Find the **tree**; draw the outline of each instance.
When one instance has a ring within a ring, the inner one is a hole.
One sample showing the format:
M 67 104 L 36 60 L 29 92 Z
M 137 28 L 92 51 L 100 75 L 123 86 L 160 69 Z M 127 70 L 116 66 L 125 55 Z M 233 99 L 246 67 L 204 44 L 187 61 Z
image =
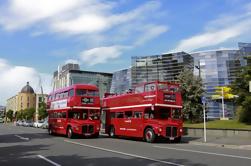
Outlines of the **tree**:
M 28 108 L 30 109 L 25 109 L 24 112 L 24 116 L 26 120 L 30 120 L 34 118 L 35 110 L 34 108 Z
M 21 120 L 25 118 L 24 115 L 24 111 L 23 110 L 17 111 L 16 117 L 18 119 L 16 120 Z
M 231 86 L 233 90 L 233 93 L 238 96 L 235 101 L 238 106 L 237 111 L 238 120 L 241 122 L 248 123 L 250 124 L 251 122 L 251 92 L 249 92 L 249 81 L 251 81 L 251 67 L 250 65 L 242 68 L 238 76 L 235 80 Z M 250 57 L 249 60 L 251 59 Z
M 183 70 L 177 78 L 180 83 L 181 90 L 183 102 L 183 108 L 184 118 L 191 120 L 191 122 L 197 121 L 201 119 L 203 111 L 203 106 L 201 102 L 201 98 L 204 92 L 201 78 L 198 77 L 193 74 L 192 70 L 186 69 L 184 70 Z
M 46 110 L 46 103 L 42 102 L 38 110 L 39 118 L 39 119 L 43 119 L 47 117 L 48 116 L 48 112 Z
M 9 120 L 10 118 L 11 123 L 13 119 L 13 112 L 15 111 L 11 110 L 8 110 L 7 114 L 6 115 Z

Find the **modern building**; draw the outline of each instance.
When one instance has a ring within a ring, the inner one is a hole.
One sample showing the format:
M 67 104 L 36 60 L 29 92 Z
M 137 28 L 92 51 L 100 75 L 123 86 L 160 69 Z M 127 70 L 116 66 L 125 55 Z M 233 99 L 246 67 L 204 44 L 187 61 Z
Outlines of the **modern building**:
M 203 51 L 191 53 L 194 58 L 195 65 L 197 69 L 195 67 L 194 71 L 195 75 L 200 75 L 203 81 L 205 91 L 205 95 L 207 99 L 207 104 L 208 114 L 207 114 L 209 118 L 219 118 L 223 116 L 222 107 L 222 100 L 212 100 L 212 95 L 216 94 L 216 87 L 221 86 L 228 86 L 235 80 L 240 69 L 245 63 L 243 56 L 238 49 L 234 50 L 229 50 L 221 50 Z M 226 117 L 232 117 L 234 114 L 234 103 L 230 100 L 225 100 L 224 108 L 224 112 Z
M 246 63 L 242 65 L 249 65 L 250 67 L 251 63 L 251 43 L 238 43 L 239 48 L 241 56 L 247 58 L 246 62 L 244 62 Z
M 131 68 L 127 69 L 125 69 L 114 72 L 113 74 L 111 86 L 110 93 L 114 93 L 119 94 L 125 93 L 127 90 L 131 89 Z
M 104 93 L 109 92 L 110 92 L 111 83 L 112 79 L 112 74 L 110 73 L 97 72 L 87 71 L 81 71 L 79 65 L 77 64 L 67 64 L 60 68 L 54 72 L 53 81 L 53 88 L 54 90 L 65 87 L 75 84 L 81 83 L 86 84 L 93 84 L 98 86 L 99 87 L 100 97 L 103 97 Z
M 178 52 L 174 53 L 169 53 L 160 55 L 146 56 L 141 56 L 143 57 L 138 56 L 132 57 L 132 64 L 131 73 L 132 87 L 134 87 L 138 84 L 145 82 L 153 81 L 157 80 L 162 81 L 177 81 L 177 77 L 180 73 L 180 72 L 186 68 L 192 69 L 193 71 L 194 62 L 193 58 L 190 54 L 183 52 Z

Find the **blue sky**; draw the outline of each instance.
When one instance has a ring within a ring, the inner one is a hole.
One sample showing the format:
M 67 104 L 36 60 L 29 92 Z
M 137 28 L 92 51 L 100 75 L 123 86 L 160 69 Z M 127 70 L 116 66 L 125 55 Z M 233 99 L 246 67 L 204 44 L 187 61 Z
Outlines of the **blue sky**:
M 199 50 L 203 50 L 219 48 L 237 48 L 237 42 L 251 42 L 250 38 L 251 26 L 251 3 L 247 0 L 136 0 L 106 0 L 1 0 L 0 5 L 0 75 L 4 80 L 0 86 L 0 90 L 6 95 L 0 94 L 0 104 L 4 104 L 6 99 L 15 94 L 25 83 L 28 79 L 35 89 L 39 89 L 39 78 L 41 78 L 46 90 L 50 91 L 51 74 L 56 70 L 58 65 L 62 65 L 67 62 L 76 62 L 80 64 L 82 70 L 89 70 L 96 71 L 111 72 L 128 67 L 131 63 L 131 56 L 155 55 L 171 51 L 185 51 L 190 52 Z

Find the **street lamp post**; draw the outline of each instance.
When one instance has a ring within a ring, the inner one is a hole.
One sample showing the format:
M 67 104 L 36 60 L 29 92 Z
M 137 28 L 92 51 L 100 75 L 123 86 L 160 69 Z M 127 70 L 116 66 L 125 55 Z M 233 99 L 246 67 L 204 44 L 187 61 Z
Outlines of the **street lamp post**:
M 198 65 L 195 65 L 195 66 L 199 71 L 199 78 L 201 78 L 201 72 L 200 61 L 198 61 Z

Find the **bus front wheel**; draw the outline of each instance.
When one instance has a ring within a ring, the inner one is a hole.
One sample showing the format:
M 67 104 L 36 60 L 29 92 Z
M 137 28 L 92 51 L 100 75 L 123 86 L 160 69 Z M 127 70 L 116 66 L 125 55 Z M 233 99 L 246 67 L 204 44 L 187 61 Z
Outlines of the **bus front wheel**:
M 49 135 L 53 135 L 53 132 L 51 127 L 48 128 L 48 133 Z
M 109 136 L 114 138 L 115 136 L 115 128 L 112 126 L 110 127 Z
M 146 141 L 146 142 L 151 143 L 153 143 L 155 141 L 155 137 L 156 137 L 154 132 L 152 128 L 148 128 L 145 130 L 144 137 Z
M 72 137 L 73 139 L 73 132 L 71 127 L 69 127 L 67 131 L 67 137 L 71 139 Z

